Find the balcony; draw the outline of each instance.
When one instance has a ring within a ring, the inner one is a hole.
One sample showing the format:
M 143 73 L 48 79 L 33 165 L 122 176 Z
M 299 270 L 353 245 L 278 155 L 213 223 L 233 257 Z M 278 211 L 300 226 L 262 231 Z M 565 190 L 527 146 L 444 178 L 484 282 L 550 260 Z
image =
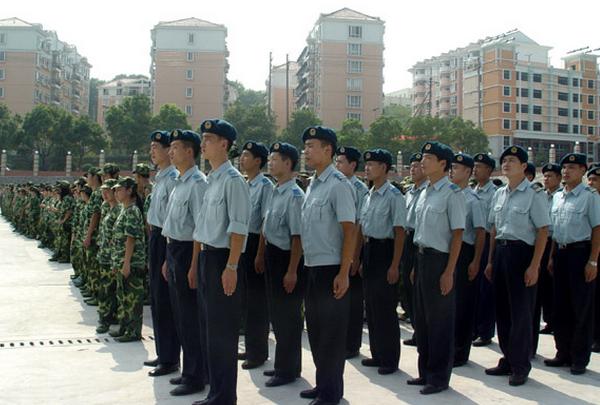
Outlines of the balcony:
M 426 74 L 422 73 L 418 73 L 413 75 L 414 82 L 428 81 L 430 80 L 430 76 Z
M 442 65 L 441 67 L 440 65 L 439 72 L 442 73 L 449 73 L 451 71 L 451 67 L 448 65 Z

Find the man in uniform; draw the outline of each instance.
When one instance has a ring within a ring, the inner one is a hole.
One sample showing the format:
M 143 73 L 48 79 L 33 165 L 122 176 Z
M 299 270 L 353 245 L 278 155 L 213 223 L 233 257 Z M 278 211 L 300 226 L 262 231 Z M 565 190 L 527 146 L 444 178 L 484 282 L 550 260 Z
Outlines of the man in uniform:
M 167 248 L 167 240 L 162 234 L 162 230 L 167 214 L 167 206 L 170 195 L 175 186 L 179 174 L 175 166 L 171 164 L 168 153 L 171 140 L 169 132 L 158 130 L 150 134 L 150 157 L 152 162 L 158 169 L 154 179 L 155 183 L 153 189 L 146 220 L 150 227 L 150 231 L 148 243 L 148 260 L 151 310 L 155 347 L 157 359 L 144 362 L 144 364 L 156 368 L 149 372 L 149 376 L 159 376 L 168 374 L 178 369 L 181 347 L 175 320 L 175 307 L 172 303 L 177 303 L 175 297 L 171 297 L 168 281 L 169 277 L 166 258 Z
M 582 184 L 582 179 L 587 169 L 587 156 L 580 153 L 568 153 L 560 161 L 564 182 L 564 189 L 557 191 L 553 198 L 551 217 L 553 228 L 553 242 L 554 263 L 553 267 L 555 300 L 554 317 L 554 337 L 557 351 L 555 358 L 545 360 L 545 365 L 553 367 L 570 366 L 571 374 L 577 375 L 584 374 L 590 358 L 594 329 L 595 281 L 598 269 L 597 261 L 600 251 L 600 197 L 596 190 Z
M 499 344 L 503 355 L 497 366 L 485 370 L 486 374 L 500 376 L 509 375 L 509 384 L 513 386 L 523 385 L 527 380 L 531 367 L 533 314 L 535 305 L 536 287 L 542 257 L 547 240 L 547 229 L 549 222 L 547 199 L 541 191 L 533 186 L 525 176 L 525 170 L 527 166 L 527 152 L 519 146 L 510 146 L 501 155 L 502 174 L 508 178 L 508 184 L 497 190 L 493 197 L 488 221 L 493 224 L 491 235 L 491 245 L 485 274 L 488 279 L 493 280 L 496 302 L 496 314 Z
M 384 149 L 374 149 L 364 153 L 365 169 L 368 181 L 374 185 L 365 198 L 359 218 L 359 249 L 364 244 L 364 255 L 362 275 L 364 280 L 371 358 L 362 360 L 362 365 L 369 367 L 378 367 L 378 373 L 382 375 L 393 374 L 398 368 L 400 357 L 400 330 L 397 316 L 399 269 L 404 244 L 406 221 L 406 203 L 401 191 L 387 180 L 388 173 L 392 166 L 392 154 Z
M 176 129 L 171 132 L 170 139 L 169 158 L 179 173 L 167 203 L 167 213 L 163 224 L 162 235 L 167 238 L 167 263 L 170 292 L 174 298 L 172 302 L 176 312 L 177 332 L 183 351 L 183 361 L 182 376 L 169 381 L 178 386 L 169 393 L 174 396 L 188 395 L 204 390 L 206 377 L 205 368 L 205 343 L 198 313 L 197 294 L 197 279 L 196 275 L 197 261 L 193 239 L 193 234 L 199 214 L 203 209 L 202 201 L 207 188 L 206 177 L 198 168 L 195 162 L 200 152 L 201 136 L 193 131 Z M 168 360 L 172 367 L 176 362 L 178 355 L 172 354 L 172 358 Z
M 269 201 L 273 191 L 273 183 L 260 172 L 267 163 L 269 151 L 262 143 L 250 141 L 245 143 L 240 159 L 240 167 L 246 175 L 250 193 L 251 209 L 250 221 L 245 250 L 240 259 L 240 268 L 245 280 L 244 286 L 243 309 L 246 315 L 241 318 L 246 321 L 244 326 L 245 336 L 245 358 L 242 364 L 242 369 L 253 369 L 262 365 L 268 357 L 269 318 L 264 275 L 260 270 L 255 268 L 255 262 L 260 236 L 260 232 Z
M 362 341 L 364 317 L 364 299 L 362 277 L 359 271 L 361 264 L 361 249 L 357 249 L 350 272 L 350 284 L 349 291 L 351 304 L 350 305 L 350 314 L 346 344 L 346 358 L 350 359 L 358 356 Z M 362 205 L 365 195 L 369 192 L 368 188 L 355 174 L 360 163 L 361 153 L 357 148 L 341 146 L 336 150 L 336 168 L 347 177 L 350 182 L 354 187 L 356 194 L 356 204 L 357 218 L 360 214 Z M 362 248 L 362 243 L 357 242 Z
M 304 251 L 305 267 L 308 278 L 308 290 L 305 302 L 308 334 L 311 350 L 316 368 L 316 387 L 301 392 L 300 397 L 313 399 L 313 405 L 338 404 L 343 395 L 343 376 L 346 352 L 346 339 L 350 307 L 350 297 L 347 293 L 349 286 L 349 274 L 356 244 L 355 234 L 356 208 L 353 187 L 344 175 L 333 166 L 333 157 L 336 151 L 337 137 L 332 129 L 320 126 L 313 126 L 305 129 L 302 138 L 304 145 L 306 163 L 316 171 L 310 182 L 302 210 L 302 243 Z
M 592 345 L 592 351 L 600 354 L 600 277 L 596 277 L 596 298 L 595 307 L 594 338 L 594 342 Z M 597 163 L 591 167 L 587 174 L 588 185 L 593 189 L 600 193 L 600 165 Z
M 239 258 L 244 250 L 249 227 L 251 206 L 249 188 L 241 174 L 236 170 L 228 159 L 228 153 L 237 137 L 237 131 L 229 122 L 219 119 L 212 119 L 202 122 L 202 154 L 209 162 L 212 169 L 208 176 L 208 188 L 205 194 L 203 206 L 194 235 L 195 245 L 201 244 L 201 250 L 198 269 L 201 310 L 207 341 L 208 365 L 210 381 L 210 390 L 206 399 L 197 403 L 201 404 L 234 405 L 237 401 L 237 362 L 239 331 L 241 316 L 242 273 L 238 269 Z
M 416 224 L 414 242 L 418 245 L 417 264 L 414 277 L 415 281 L 415 321 L 417 333 L 417 340 L 419 377 L 407 381 L 408 385 L 420 385 L 425 386 L 419 391 L 424 395 L 434 394 L 448 389 L 453 363 L 455 327 L 455 294 L 454 289 L 455 269 L 461 246 L 466 217 L 465 198 L 460 188 L 449 181 L 448 174 L 454 155 L 452 151 L 447 145 L 437 142 L 426 142 L 421 149 L 423 171 L 429 180 L 429 184 L 419 197 L 416 207 Z

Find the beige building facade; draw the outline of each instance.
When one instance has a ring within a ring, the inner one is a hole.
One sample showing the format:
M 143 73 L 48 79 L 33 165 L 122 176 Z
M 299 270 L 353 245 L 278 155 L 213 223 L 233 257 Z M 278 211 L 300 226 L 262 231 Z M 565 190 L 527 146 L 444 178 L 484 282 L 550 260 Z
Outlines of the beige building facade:
M 286 128 L 288 123 L 288 119 L 295 110 L 297 100 L 296 95 L 298 64 L 293 61 L 289 61 L 286 68 L 286 63 L 275 66 L 271 69 L 270 90 L 269 89 L 269 81 L 267 81 L 267 94 L 270 98 L 270 102 L 271 112 L 274 116 L 277 130 L 279 132 Z
M 138 78 L 124 78 L 111 81 L 102 85 L 98 86 L 97 115 L 97 122 L 104 127 L 105 123 L 104 121 L 106 110 L 112 106 L 120 105 L 123 102 L 124 98 L 139 95 L 151 96 L 151 81 L 146 77 L 142 77 Z

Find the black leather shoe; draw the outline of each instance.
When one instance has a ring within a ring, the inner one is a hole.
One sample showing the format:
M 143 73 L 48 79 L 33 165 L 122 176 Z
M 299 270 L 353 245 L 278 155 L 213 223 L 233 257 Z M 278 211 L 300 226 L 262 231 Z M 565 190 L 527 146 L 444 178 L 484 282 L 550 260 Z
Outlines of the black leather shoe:
M 194 394 L 200 392 L 201 392 L 205 389 L 204 385 L 196 385 L 182 384 L 177 386 L 177 387 L 170 391 L 170 395 L 175 396 L 181 396 Z
M 360 353 L 358 352 L 360 351 L 354 351 L 352 352 L 346 352 L 345 360 L 346 359 L 350 359 L 358 357 Z
M 263 373 L 264 376 L 271 377 L 275 376 L 275 370 L 265 370 Z
M 183 376 L 178 376 L 180 377 L 171 378 L 169 381 L 170 384 L 175 385 L 179 385 L 184 384 L 184 380 Z
M 467 364 L 468 361 L 466 360 L 454 360 L 453 367 L 461 367 Z
M 557 367 L 570 366 L 571 362 L 565 359 L 557 357 L 553 358 L 544 360 L 544 364 L 549 367 Z
M 585 373 L 586 371 L 586 367 L 584 366 L 571 366 L 570 371 L 572 375 L 581 375 Z
M 409 385 L 418 386 L 424 386 L 426 385 L 426 381 L 425 378 L 419 377 L 417 378 L 415 378 L 407 380 L 407 384 Z
M 415 346 L 417 345 L 416 340 L 414 337 L 409 338 L 411 339 L 407 339 L 403 341 L 403 344 L 407 346 Z
M 156 377 L 170 374 L 175 372 L 179 370 L 179 365 L 177 364 L 159 364 L 157 367 L 150 371 L 149 371 L 148 375 L 152 377 Z
M 378 374 L 383 375 L 387 375 L 395 373 L 398 369 L 399 368 L 391 367 L 379 367 L 378 370 Z
M 596 353 L 600 353 L 600 341 L 597 341 L 593 343 L 591 350 Z
M 443 391 L 447 389 L 447 387 L 442 387 L 436 386 L 429 384 L 428 383 L 425 387 L 420 390 L 421 395 L 426 395 L 435 394 Z
M 547 325 L 539 331 L 539 334 L 542 334 L 549 335 L 553 334 L 553 329 Z
M 242 353 L 238 353 L 237 358 L 238 360 L 243 361 L 247 359 L 247 354 L 244 352 L 240 352 Z
M 318 397 L 318 390 L 316 387 L 311 389 L 302 391 L 300 392 L 300 396 L 301 398 L 310 399 L 314 399 Z
M 526 383 L 528 377 L 525 375 L 518 375 L 514 374 L 516 375 L 510 375 L 509 380 L 509 385 L 514 386 L 520 386 Z
M 284 385 L 289 384 L 295 381 L 295 378 L 287 378 L 274 376 L 269 379 L 265 384 L 268 387 L 275 387 Z
M 511 375 L 511 373 L 510 369 L 504 366 L 497 366 L 495 367 L 486 369 L 485 372 L 487 375 L 494 376 L 506 376 Z
M 264 360 L 263 362 L 254 362 L 249 360 L 245 360 L 242 364 L 242 369 L 247 370 L 258 368 L 264 364 Z
M 472 345 L 475 347 L 482 347 L 490 345 L 492 342 L 492 340 L 490 339 L 485 339 L 479 338 L 474 341 L 473 341 Z
M 366 367 L 380 367 L 380 362 L 372 358 L 366 358 L 361 361 L 361 364 Z
M 143 362 L 144 366 L 155 367 L 157 367 L 159 364 L 159 359 L 157 358 L 153 360 L 148 360 Z

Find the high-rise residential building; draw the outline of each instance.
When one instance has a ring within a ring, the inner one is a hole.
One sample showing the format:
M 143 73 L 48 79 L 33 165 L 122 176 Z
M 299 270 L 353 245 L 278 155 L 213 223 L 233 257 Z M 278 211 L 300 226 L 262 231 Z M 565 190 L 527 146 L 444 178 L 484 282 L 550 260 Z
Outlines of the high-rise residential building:
M 196 130 L 204 119 L 223 116 L 228 98 L 228 88 L 226 79 L 229 66 L 227 61 L 228 53 L 226 45 L 227 30 L 225 26 L 194 18 L 188 18 L 179 20 L 158 23 L 151 31 L 152 42 L 151 55 L 152 59 L 151 70 L 152 96 L 154 113 L 158 113 L 162 105 L 168 103 L 176 104 L 187 114 L 190 125 Z
M 291 61 L 290 62 L 275 66 L 272 66 L 270 80 L 270 91 L 269 88 L 269 81 L 267 81 L 267 95 L 270 96 L 270 105 L 272 114 L 274 114 L 276 126 L 278 131 L 283 130 L 287 126 L 289 118 L 296 108 L 296 93 L 298 66 L 297 62 Z
M 488 136 L 492 155 L 497 158 L 505 147 L 511 144 L 517 144 L 531 150 L 536 162 L 548 161 L 551 145 L 555 145 L 557 158 L 577 148 L 587 154 L 590 161 L 600 159 L 598 103 L 600 94 L 598 84 L 600 77 L 597 58 L 588 48 L 573 51 L 563 58 L 563 65 L 560 69 L 550 65 L 548 53 L 551 47 L 540 45 L 517 29 L 484 39 L 417 63 L 409 70 L 413 75 L 413 114 L 446 117 L 460 116 L 480 126 Z
M 321 14 L 307 38 L 307 44 L 297 60 L 299 65 L 298 76 L 298 85 L 296 89 L 297 108 L 310 108 L 318 115 L 325 125 L 335 128 L 341 128 L 343 121 L 350 118 L 360 120 L 366 128 L 382 113 L 383 101 L 383 71 L 384 61 L 383 57 L 384 45 L 383 39 L 385 24 L 380 18 L 366 15 L 347 8 L 328 14 Z
M 98 86 L 97 117 L 97 122 L 104 127 L 104 120 L 106 111 L 109 107 L 121 104 L 125 97 L 129 97 L 137 95 L 145 95 L 149 97 L 151 96 L 151 91 L 150 80 L 146 77 L 138 77 L 134 78 L 124 78 L 113 80 L 107 83 Z
M 385 94 L 384 99 L 384 107 L 392 105 L 399 105 L 405 107 L 412 107 L 412 88 L 406 88 L 391 93 Z
M 5 103 L 12 112 L 23 115 L 32 110 L 35 105 L 40 103 L 56 105 L 76 115 L 87 115 L 89 106 L 89 78 L 91 66 L 85 57 L 78 53 L 76 47 L 59 40 L 56 32 L 44 30 L 42 25 L 27 22 L 18 18 L 0 19 L 0 103 Z

